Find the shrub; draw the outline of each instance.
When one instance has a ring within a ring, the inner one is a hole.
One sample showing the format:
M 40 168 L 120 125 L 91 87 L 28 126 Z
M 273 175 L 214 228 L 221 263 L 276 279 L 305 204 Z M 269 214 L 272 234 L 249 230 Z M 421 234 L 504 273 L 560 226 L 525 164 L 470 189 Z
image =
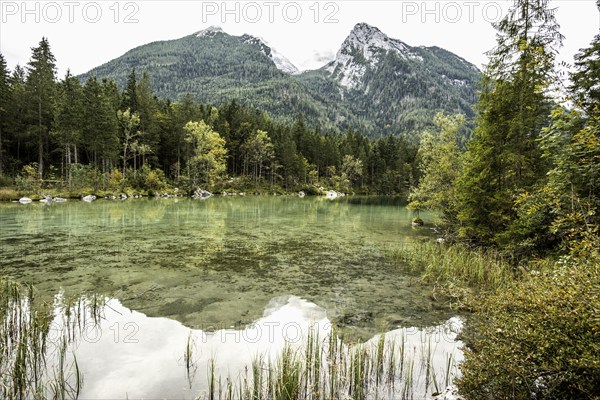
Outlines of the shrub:
M 134 173 L 129 174 L 130 178 L 128 179 L 130 184 L 132 186 L 148 190 L 156 191 L 160 191 L 164 190 L 167 186 L 167 180 L 165 176 L 163 171 L 159 169 L 152 169 L 145 163 L 138 171 Z
M 305 185 L 300 188 L 301 192 L 302 191 L 307 195 L 311 196 L 315 196 L 322 195 L 325 193 L 322 191 L 317 187 L 313 185 Z
M 107 191 L 114 193 L 120 192 L 121 191 L 121 187 L 123 183 L 123 175 L 121 171 L 115 167 L 108 177 L 107 185 Z
M 90 191 L 92 187 L 95 187 L 101 179 L 100 173 L 96 169 L 91 166 L 82 164 L 71 164 L 71 189 L 72 193 L 80 195 Z
M 35 192 L 39 190 L 41 186 L 41 182 L 38 176 L 38 163 L 33 163 L 24 166 L 18 176 L 16 177 L 15 181 L 18 191 L 26 193 L 31 193 Z
M 552 271 L 528 275 L 508 289 L 498 292 L 475 305 L 476 315 L 467 323 L 464 335 L 466 345 L 464 362 L 461 367 L 463 376 L 458 382 L 461 393 L 468 398 L 487 399 L 573 398 L 589 400 L 600 393 L 600 328 L 598 322 L 598 312 L 600 308 L 600 285 L 598 264 L 600 259 L 597 255 L 584 261 L 563 261 L 555 264 Z

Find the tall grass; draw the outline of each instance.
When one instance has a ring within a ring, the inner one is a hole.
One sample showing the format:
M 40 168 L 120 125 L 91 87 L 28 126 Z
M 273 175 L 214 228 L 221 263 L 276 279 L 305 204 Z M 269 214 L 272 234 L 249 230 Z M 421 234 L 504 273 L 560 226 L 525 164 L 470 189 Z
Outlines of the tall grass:
M 305 343 L 296 347 L 287 344 L 281 352 L 273 358 L 263 355 L 256 357 L 252 363 L 251 376 L 246 373 L 241 374 L 236 381 L 227 376 L 225 389 L 221 385 L 222 380 L 215 377 L 215 364 L 213 359 L 209 364 L 209 380 L 208 391 L 198 398 L 214 400 L 219 399 L 260 400 L 264 399 L 287 400 L 335 400 L 348 399 L 357 400 L 393 398 L 398 399 L 424 398 L 442 390 L 440 377 L 444 377 L 444 384 L 449 385 L 458 372 L 452 366 L 453 354 L 446 354 L 447 365 L 435 365 L 433 336 L 424 333 L 420 345 L 409 345 L 404 336 L 392 338 L 382 334 L 377 341 L 351 345 L 346 344 L 333 332 L 321 339 L 318 334 L 310 333 Z
M 427 241 L 413 244 L 407 244 L 402 247 L 390 250 L 388 254 L 393 262 L 397 264 L 399 268 L 406 272 L 420 274 L 425 281 L 444 287 L 460 288 L 469 287 L 484 290 L 494 290 L 507 285 L 513 280 L 513 268 L 502 256 L 493 250 L 483 251 L 473 249 L 461 244 L 448 244 Z
M 62 299 L 51 305 L 38 299 L 33 286 L 22 286 L 9 280 L 0 278 L 0 399 L 26 399 L 30 398 L 75 399 L 79 394 L 83 379 L 76 357 L 69 352 L 72 343 L 84 328 L 86 319 L 91 318 L 95 321 L 99 321 L 102 305 L 100 300 L 96 298 L 85 300 L 69 301 Z M 58 323 L 55 312 L 60 308 L 64 318 Z

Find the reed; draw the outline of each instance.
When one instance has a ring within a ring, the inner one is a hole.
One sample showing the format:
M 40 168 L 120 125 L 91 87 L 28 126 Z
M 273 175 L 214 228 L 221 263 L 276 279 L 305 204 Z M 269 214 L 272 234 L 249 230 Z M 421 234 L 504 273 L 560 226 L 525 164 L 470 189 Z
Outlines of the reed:
M 209 400 L 214 400 L 215 398 L 215 393 L 216 389 L 215 386 L 216 372 L 215 374 L 216 366 L 216 362 L 214 358 L 210 358 L 212 359 L 209 362 Z
M 305 344 L 292 346 L 288 343 L 276 357 L 272 358 L 265 354 L 257 356 L 253 359 L 250 371 L 245 368 L 236 381 L 228 380 L 228 386 L 225 394 L 209 382 L 209 399 L 246 400 L 274 399 L 279 400 L 303 400 L 326 399 L 330 400 L 353 399 L 360 400 L 386 398 L 423 398 L 441 390 L 441 376 L 445 385 L 450 385 L 457 372 L 454 368 L 453 354 L 445 354 L 446 365 L 434 365 L 434 358 L 438 347 L 434 339 L 435 333 L 423 333 L 418 344 L 409 346 L 404 332 L 393 337 L 383 334 L 375 341 L 359 344 L 345 343 L 333 329 L 327 336 L 321 337 L 318 332 L 311 331 Z M 214 382 L 214 364 L 209 364 L 210 376 Z
M 405 245 L 388 251 L 388 256 L 403 272 L 420 274 L 423 280 L 445 287 L 470 287 L 483 290 L 495 290 L 509 284 L 513 279 L 513 269 L 509 262 L 503 258 L 501 254 L 493 250 L 482 251 L 473 249 L 461 244 L 446 244 L 428 241 Z
M 38 299 L 37 293 L 31 285 L 25 286 L 0 277 L 0 398 L 13 399 L 42 399 L 46 398 L 61 399 L 74 399 L 78 397 L 83 383 L 83 377 L 75 354 L 70 351 L 78 335 L 82 333 L 84 314 L 88 312 L 99 320 L 103 301 L 98 299 L 90 312 L 90 302 L 82 306 L 58 296 L 53 305 Z M 63 310 L 57 314 L 63 318 L 59 322 L 54 313 L 58 310 Z M 52 340 L 48 336 L 53 325 Z

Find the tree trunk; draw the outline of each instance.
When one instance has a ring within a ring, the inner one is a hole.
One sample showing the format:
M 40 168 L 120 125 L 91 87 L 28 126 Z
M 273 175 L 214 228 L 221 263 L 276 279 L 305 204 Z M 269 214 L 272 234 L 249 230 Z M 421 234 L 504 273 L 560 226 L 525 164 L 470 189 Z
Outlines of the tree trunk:
M 66 151 L 67 171 L 67 179 L 69 191 L 71 191 L 72 180 L 71 167 L 71 150 L 70 145 L 66 145 Z
M 41 180 L 43 176 L 43 146 L 44 144 L 42 132 L 42 110 L 41 97 L 41 93 L 38 93 L 38 151 L 38 171 L 39 179 Z
M 177 151 L 177 167 L 176 169 L 177 179 L 179 182 L 180 176 L 181 163 L 180 152 L 180 145 L 178 142 Z
M 40 131 L 40 135 L 38 143 L 38 175 L 40 180 L 42 180 L 43 176 L 43 138 L 41 137 L 41 133 Z M 41 129 L 41 125 L 39 128 Z
M 127 148 L 127 144 L 125 144 L 123 151 L 123 159 L 122 174 L 122 178 L 121 191 L 125 190 L 124 189 L 126 173 L 126 162 Z

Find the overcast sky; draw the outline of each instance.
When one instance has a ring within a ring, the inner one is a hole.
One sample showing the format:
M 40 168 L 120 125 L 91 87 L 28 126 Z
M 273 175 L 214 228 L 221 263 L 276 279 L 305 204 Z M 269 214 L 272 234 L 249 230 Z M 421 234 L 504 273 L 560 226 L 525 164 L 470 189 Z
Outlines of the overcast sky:
M 213 25 L 221 26 L 227 33 L 238 35 L 246 33 L 261 37 L 301 69 L 318 68 L 331 59 L 355 24 L 362 21 L 376 26 L 389 36 L 413 45 L 437 45 L 455 53 L 480 67 L 486 62 L 485 52 L 495 45 L 495 32 L 490 22 L 498 21 L 513 0 L 474 1 L 470 0 L 416 1 L 401 0 L 389 1 L 277 1 L 273 0 L 257 1 L 118 1 L 114 0 L 88 1 L 65 0 L 51 1 L 19 1 L 0 0 L 0 49 L 11 69 L 17 64 L 26 65 L 31 55 L 31 48 L 38 44 L 42 36 L 48 37 L 56 59 L 60 78 L 69 67 L 74 74 L 79 74 L 119 56 L 134 47 L 154 41 L 180 38 Z M 600 29 L 600 16 L 594 0 L 553 0 L 552 5 L 558 8 L 557 16 L 566 40 L 560 59 L 570 63 L 578 49 L 587 46 Z

